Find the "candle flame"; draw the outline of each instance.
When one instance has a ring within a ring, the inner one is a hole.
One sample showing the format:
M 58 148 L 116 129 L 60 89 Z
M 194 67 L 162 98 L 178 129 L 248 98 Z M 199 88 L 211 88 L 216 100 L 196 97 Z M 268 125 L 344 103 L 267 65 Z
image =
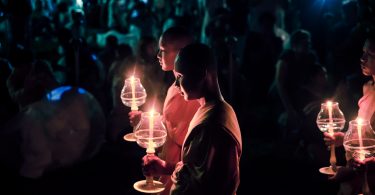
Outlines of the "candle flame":
M 357 124 L 360 125 L 362 125 L 363 121 L 363 119 L 359 117 L 355 120 L 357 120 Z

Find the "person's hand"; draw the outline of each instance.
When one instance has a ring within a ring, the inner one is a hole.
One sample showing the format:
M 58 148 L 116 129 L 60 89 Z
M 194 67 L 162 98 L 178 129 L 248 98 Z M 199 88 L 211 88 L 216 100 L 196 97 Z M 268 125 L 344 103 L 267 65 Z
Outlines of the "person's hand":
M 341 182 L 349 180 L 355 176 L 355 172 L 353 168 L 349 167 L 339 167 L 335 175 L 329 177 L 328 180 L 337 182 Z
M 155 155 L 145 155 L 142 160 L 143 160 L 143 164 L 142 166 L 143 170 L 143 174 L 146 176 L 155 176 L 166 175 L 168 171 L 167 170 L 167 164 L 166 162 Z
M 333 143 L 336 147 L 339 146 L 343 145 L 343 139 L 345 134 L 342 132 L 335 132 L 333 136 L 326 132 L 324 132 L 324 139 L 325 143 L 327 146 L 331 146 Z
M 184 165 L 183 165 L 182 161 L 180 161 L 176 164 L 175 169 L 173 172 L 171 176 L 171 181 L 172 179 L 173 183 L 177 183 L 178 178 L 178 174 L 181 169 L 182 169 Z
M 138 124 L 141 118 L 142 111 L 131 111 L 128 113 L 130 124 L 133 128 L 134 127 Z
M 353 163 L 355 167 L 360 168 L 360 169 L 364 167 L 364 165 L 375 164 L 375 157 L 368 157 L 370 158 L 366 158 L 363 160 L 358 159 L 360 158 L 355 158 Z

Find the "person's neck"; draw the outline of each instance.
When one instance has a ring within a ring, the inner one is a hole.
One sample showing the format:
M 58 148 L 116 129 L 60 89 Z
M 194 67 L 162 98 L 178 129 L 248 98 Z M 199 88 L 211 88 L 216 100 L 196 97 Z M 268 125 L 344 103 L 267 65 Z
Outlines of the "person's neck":
M 177 74 L 174 69 L 172 71 L 175 79 L 176 77 L 177 79 Z
M 207 103 L 210 102 L 217 102 L 224 101 L 224 100 L 220 92 L 220 91 L 215 90 L 213 91 L 208 90 L 207 93 L 204 94 L 203 97 L 199 98 L 198 101 L 202 107 L 203 106 Z

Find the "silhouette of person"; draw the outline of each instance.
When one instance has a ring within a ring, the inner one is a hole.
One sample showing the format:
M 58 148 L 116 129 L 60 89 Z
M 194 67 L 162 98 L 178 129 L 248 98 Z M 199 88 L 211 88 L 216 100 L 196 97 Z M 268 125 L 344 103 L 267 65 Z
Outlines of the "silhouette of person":
M 366 76 L 372 77 L 372 79 L 363 85 L 363 94 L 362 98 L 358 102 L 359 109 L 358 112 L 358 117 L 364 120 L 369 121 L 373 129 L 375 124 L 375 55 L 375 36 L 370 34 L 367 39 L 363 47 L 363 54 L 361 58 L 360 58 L 362 74 Z M 368 158 L 363 161 L 357 160 L 359 159 L 354 159 L 346 153 L 346 158 L 348 162 L 346 167 L 339 168 L 337 172 L 331 179 L 334 180 L 341 181 L 340 191 L 344 194 L 357 194 L 362 191 L 361 174 L 356 174 L 356 170 L 364 170 L 355 168 L 356 167 L 361 167 L 366 164 L 371 165 L 367 168 L 369 169 L 368 176 L 369 186 L 373 193 L 375 189 L 374 182 L 375 177 L 374 172 L 375 159 L 372 157 Z M 324 134 L 324 139 L 327 145 L 334 143 L 336 147 L 343 145 L 344 132 L 337 132 L 332 136 L 327 133 Z
M 185 102 L 179 91 L 173 84 L 168 89 L 163 108 L 163 122 L 166 126 L 168 134 L 167 138 L 159 154 L 160 158 L 168 162 L 177 163 L 180 159 L 181 148 L 191 120 L 199 107 L 199 103 L 196 101 Z M 193 37 L 185 28 L 176 26 L 168 29 L 162 34 L 159 40 L 159 51 L 157 56 L 162 70 L 165 71 L 173 71 L 175 66 L 174 62 L 178 52 L 182 48 L 193 41 Z M 165 175 L 161 175 L 159 179 L 162 183 L 166 185 L 166 189 L 160 194 L 169 194 L 169 189 L 172 184 L 170 176 Z M 139 122 L 141 112 L 132 111 L 129 114 L 130 123 L 134 126 Z
M 298 133 L 300 128 L 300 121 L 299 116 L 297 112 L 295 102 L 298 102 L 300 98 L 300 94 L 295 90 L 301 88 L 301 82 L 305 75 L 307 68 L 317 63 L 317 59 L 315 53 L 311 48 L 311 36 L 309 32 L 301 29 L 296 31 L 291 35 L 290 40 L 290 48 L 283 51 L 277 62 L 276 66 L 276 70 L 274 86 L 273 90 L 277 89 L 277 92 L 280 99 L 285 112 L 280 115 L 279 123 L 283 125 L 287 128 L 284 134 L 288 135 L 292 135 Z
M 189 45 L 182 49 L 179 53 L 176 59 L 175 72 L 177 76 L 175 83 L 186 101 L 199 101 L 200 107 L 190 123 L 189 128 L 182 147 L 181 160 L 177 164 L 162 160 L 156 156 L 145 155 L 143 159 L 144 171 L 145 175 L 154 175 L 165 174 L 170 175 L 173 182 L 171 193 L 175 195 L 182 194 L 235 194 L 239 185 L 239 164 L 242 151 L 242 142 L 240 128 L 234 111 L 230 105 L 223 99 L 218 82 L 215 62 L 210 48 L 206 45 L 197 43 Z

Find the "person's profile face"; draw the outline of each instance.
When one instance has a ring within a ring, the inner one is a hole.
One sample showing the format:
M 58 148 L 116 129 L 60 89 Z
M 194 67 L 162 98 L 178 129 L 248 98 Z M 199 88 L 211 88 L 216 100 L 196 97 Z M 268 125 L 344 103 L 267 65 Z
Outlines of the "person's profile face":
M 362 73 L 366 76 L 370 76 L 375 75 L 375 47 L 374 43 L 367 40 L 364 45 L 363 50 L 363 54 L 361 58 L 360 58 Z
M 175 82 L 175 86 L 179 89 L 181 94 L 184 98 L 187 101 L 191 100 L 198 99 L 201 97 L 201 91 L 203 84 L 203 79 L 198 79 L 198 80 L 193 76 L 189 74 L 185 74 L 185 75 L 175 70 L 176 78 Z
M 175 51 L 174 47 L 170 44 L 166 43 L 163 39 L 163 37 L 161 37 L 159 41 L 159 50 L 157 56 L 158 60 L 163 71 L 172 71 L 174 68 L 174 62 L 178 51 Z
M 198 99 L 202 96 L 202 92 L 204 84 L 204 75 L 199 73 L 199 71 L 191 70 L 192 65 L 190 65 L 180 61 L 178 56 L 177 55 L 176 63 L 174 71 L 176 76 L 175 86 L 180 90 L 181 94 L 184 98 L 186 101 L 191 100 Z

